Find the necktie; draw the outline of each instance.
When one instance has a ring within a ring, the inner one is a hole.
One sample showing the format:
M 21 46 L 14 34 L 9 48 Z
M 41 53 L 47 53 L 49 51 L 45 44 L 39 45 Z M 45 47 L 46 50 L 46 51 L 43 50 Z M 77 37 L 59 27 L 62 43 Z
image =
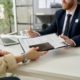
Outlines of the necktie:
M 66 36 L 70 35 L 69 34 L 70 22 L 71 14 L 68 14 L 67 16 L 66 27 L 65 25 L 64 35 Z

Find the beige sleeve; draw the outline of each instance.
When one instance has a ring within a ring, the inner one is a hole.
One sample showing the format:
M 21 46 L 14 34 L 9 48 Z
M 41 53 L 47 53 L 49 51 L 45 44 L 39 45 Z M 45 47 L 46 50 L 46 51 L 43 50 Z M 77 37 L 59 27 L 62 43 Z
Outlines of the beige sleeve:
M 6 74 L 4 73 L 12 71 L 17 68 L 17 63 L 15 57 L 11 54 L 7 55 L 3 56 L 5 57 L 0 57 L 0 75 L 2 74 Z

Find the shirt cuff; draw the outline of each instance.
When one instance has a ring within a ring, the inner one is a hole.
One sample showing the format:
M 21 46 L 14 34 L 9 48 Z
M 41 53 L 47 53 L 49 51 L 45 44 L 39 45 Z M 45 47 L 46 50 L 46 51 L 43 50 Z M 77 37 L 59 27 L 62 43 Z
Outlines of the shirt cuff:
M 4 56 L 4 60 L 6 63 L 7 67 L 6 71 L 7 69 L 7 73 L 8 72 L 12 71 L 17 68 L 18 65 L 15 58 L 12 54 L 8 54 L 10 55 L 6 55 Z

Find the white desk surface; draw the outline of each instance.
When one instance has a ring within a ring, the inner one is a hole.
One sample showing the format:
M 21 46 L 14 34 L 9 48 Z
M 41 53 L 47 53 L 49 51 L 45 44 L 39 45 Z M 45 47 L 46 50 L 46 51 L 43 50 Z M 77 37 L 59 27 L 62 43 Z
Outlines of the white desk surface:
M 49 76 L 53 76 L 66 78 L 63 80 L 67 80 L 65 79 L 70 80 L 68 79 L 73 80 L 80 80 L 80 48 L 76 49 L 70 49 L 72 50 L 66 49 L 60 49 L 55 51 L 55 50 L 47 52 L 49 53 L 41 57 L 36 61 L 28 63 L 29 64 L 22 65 L 17 69 L 16 74 L 17 72 L 21 72 L 25 73 L 26 76 L 29 72 L 29 74 L 33 74 L 46 75 L 46 77 Z M 0 49 L 8 50 L 9 51 L 14 53 L 14 55 L 17 55 L 22 52 L 22 51 L 19 45 L 17 45 L 5 47 L 1 45 L 0 44 Z M 59 80 L 58 78 L 57 80 Z

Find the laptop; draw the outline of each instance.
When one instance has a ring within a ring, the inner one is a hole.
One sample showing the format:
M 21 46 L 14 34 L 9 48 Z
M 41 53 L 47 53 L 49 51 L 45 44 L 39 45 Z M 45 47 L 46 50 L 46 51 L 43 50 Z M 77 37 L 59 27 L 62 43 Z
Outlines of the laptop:
M 17 38 L 8 37 L 0 36 L 1 38 L 1 40 L 4 46 L 6 46 L 15 45 L 19 43 L 17 39 Z

